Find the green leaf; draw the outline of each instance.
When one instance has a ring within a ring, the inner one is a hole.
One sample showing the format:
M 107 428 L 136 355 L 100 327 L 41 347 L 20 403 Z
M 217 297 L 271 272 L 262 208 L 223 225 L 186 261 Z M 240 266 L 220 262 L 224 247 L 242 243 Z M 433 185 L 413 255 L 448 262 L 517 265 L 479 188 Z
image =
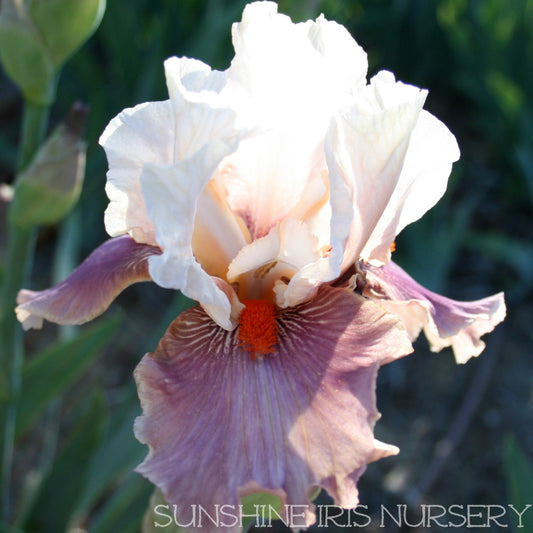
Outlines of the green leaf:
M 119 319 L 114 317 L 98 323 L 82 331 L 76 338 L 72 340 L 55 343 L 31 359 L 24 367 L 22 375 L 22 392 L 17 411 L 17 418 L 16 435 L 19 436 L 35 422 L 54 398 L 62 394 L 85 370 L 111 338 L 119 323 Z
M 85 405 L 86 411 L 78 414 L 78 419 L 65 446 L 55 461 L 49 474 L 41 486 L 39 494 L 29 516 L 27 527 L 28 531 L 66 531 L 88 475 L 92 457 L 101 440 L 104 421 L 106 412 L 102 395 L 98 390 L 91 399 L 89 406 Z
M 152 485 L 138 474 L 131 473 L 126 480 L 104 506 L 94 522 L 89 529 L 91 533 L 137 533 L 140 529 L 146 503 L 149 499 L 152 491 Z
M 246 496 L 241 499 L 242 505 L 242 525 L 244 530 L 251 526 L 257 518 L 258 526 L 270 526 L 273 521 L 277 519 L 283 519 L 281 500 L 276 496 L 269 493 L 257 492 Z
M 173 508 L 167 504 L 165 499 L 162 493 L 159 489 L 155 488 L 150 498 L 150 501 L 143 518 L 141 533 L 155 533 L 163 530 L 167 533 L 179 533 L 185 530 L 175 523 L 173 515 Z
M 509 498 L 509 503 L 513 505 L 517 512 L 520 513 L 533 504 L 533 465 L 520 447 L 516 439 L 513 435 L 507 435 L 504 445 L 504 460 L 503 462 Z M 526 533 L 533 533 L 533 525 L 524 521 L 520 524 L 518 516 L 514 516 L 513 524 L 516 530 Z
M 270 527 L 273 521 L 283 519 L 281 500 L 276 496 L 269 493 L 258 492 L 246 496 L 241 499 L 241 507 L 229 510 L 227 515 L 220 515 L 220 524 L 224 521 L 228 524 L 242 525 L 243 532 L 253 525 L 256 520 L 259 526 Z M 173 506 L 167 503 L 161 491 L 156 488 L 151 496 L 149 505 L 143 518 L 142 533 L 155 533 L 163 530 L 167 533 L 179 533 L 185 529 L 177 524 Z M 200 527 L 199 522 L 195 527 Z M 214 515 L 215 521 L 218 516 Z M 177 518 L 179 523 L 179 515 Z
M 108 431 L 106 432 L 101 445 L 92 459 L 91 464 L 82 497 L 78 503 L 77 515 L 83 517 L 88 515 L 92 507 L 110 486 L 116 484 L 119 478 L 132 470 L 136 465 L 140 463 L 147 452 L 147 448 L 136 440 L 133 434 L 133 424 L 135 417 L 139 415 L 139 407 L 135 401 L 135 406 L 130 406 L 126 413 L 117 413 L 110 419 Z

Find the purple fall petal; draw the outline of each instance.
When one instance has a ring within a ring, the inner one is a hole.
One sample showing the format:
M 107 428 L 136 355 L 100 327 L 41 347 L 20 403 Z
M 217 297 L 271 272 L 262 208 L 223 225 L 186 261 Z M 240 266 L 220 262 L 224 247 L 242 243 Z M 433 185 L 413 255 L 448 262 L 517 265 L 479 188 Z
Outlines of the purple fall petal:
M 438 351 L 447 346 L 452 346 L 457 363 L 464 363 L 471 357 L 479 356 L 486 344 L 480 340 L 481 336 L 492 331 L 505 317 L 506 311 L 503 292 L 479 300 L 468 302 L 456 301 L 431 292 L 416 282 L 403 270 L 392 261 L 380 267 L 375 267 L 367 264 L 363 265 L 367 282 L 365 295 L 379 301 L 387 310 L 401 318 L 412 341 L 416 338 L 423 329 L 433 351 Z
M 44 291 L 36 292 L 23 289 L 18 294 L 16 311 L 18 320 L 23 324 L 24 329 L 41 328 L 43 319 L 60 324 L 81 324 L 91 320 L 105 311 L 120 292 L 133 283 L 151 280 L 148 270 L 148 257 L 160 253 L 160 249 L 149 245 L 136 243 L 131 237 L 125 235 L 108 240 L 93 251 L 72 274 L 56 286 Z
M 373 428 L 378 416 L 375 399 L 375 382 L 378 369 L 384 360 L 392 360 L 411 352 L 411 345 L 398 321 L 379 306 L 348 290 L 323 287 L 315 299 L 299 306 L 280 311 L 277 320 L 279 331 L 278 352 L 255 361 L 239 344 L 238 331 L 229 332 L 219 327 L 198 306 L 186 311 L 172 323 L 155 352 L 144 357 L 134 373 L 144 414 L 136 420 L 135 435 L 150 447 L 149 454 L 137 470 L 162 490 L 169 504 L 179 504 L 184 522 L 190 517 L 191 506 L 200 505 L 211 511 L 215 505 L 238 505 L 239 497 L 259 490 L 277 494 L 284 504 L 307 505 L 307 523 L 313 522 L 313 506 L 309 504 L 309 495 L 315 486 L 324 487 L 340 506 L 353 507 L 358 501 L 356 483 L 370 461 L 396 453 L 397 449 L 374 440 Z M 218 531 L 217 527 L 204 524 L 204 531 Z

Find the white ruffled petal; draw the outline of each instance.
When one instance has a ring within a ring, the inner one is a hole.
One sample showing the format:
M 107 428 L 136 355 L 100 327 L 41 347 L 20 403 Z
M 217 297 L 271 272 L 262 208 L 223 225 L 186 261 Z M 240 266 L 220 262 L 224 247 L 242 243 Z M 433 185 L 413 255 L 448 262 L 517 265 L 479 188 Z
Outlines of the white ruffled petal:
M 341 271 L 358 258 L 381 218 L 396 188 L 402 169 L 410 138 L 427 95 L 426 91 L 395 81 L 392 73 L 380 72 L 358 96 L 349 110 L 333 120 L 326 142 L 326 153 L 330 178 L 332 217 L 332 241 L 339 242 L 344 251 Z M 351 202 L 353 213 L 349 212 Z
M 100 142 L 106 151 L 109 163 L 108 180 L 106 188 L 110 201 L 105 217 L 106 229 L 110 235 L 115 236 L 129 232 L 137 242 L 156 244 L 154 226 L 147 214 L 140 182 L 144 164 L 151 163 L 161 166 L 172 165 L 192 156 L 213 139 L 227 140 L 235 137 L 234 122 L 235 112 L 227 107 L 219 93 L 225 84 L 225 73 L 211 71 L 209 66 L 197 60 L 173 57 L 165 62 L 165 70 L 170 97 L 168 101 L 147 103 L 125 110 L 112 120 L 100 138 Z
M 237 124 L 263 132 L 241 144 L 238 152 L 229 162 L 227 171 L 221 175 L 221 182 L 227 191 L 229 204 L 245 221 L 255 239 L 264 236 L 283 218 L 294 215 L 292 210 L 304 207 L 301 200 L 311 189 L 317 192 L 323 182 L 319 176 L 324 169 L 323 141 L 332 115 L 351 98 L 355 87 L 365 83 L 367 66 L 366 55 L 344 28 L 321 17 L 316 21 L 293 24 L 288 17 L 277 13 L 277 4 L 270 2 L 259 2 L 248 5 L 244 10 L 242 22 L 233 26 L 233 38 L 236 54 L 227 73 L 227 84 L 224 93 L 238 111 Z M 324 192 L 319 192 L 319 196 L 308 209 L 323 197 Z M 320 158 L 321 166 L 315 165 Z
M 352 92 L 358 87 L 366 85 L 366 78 L 368 66 L 367 55 L 343 26 L 333 21 L 327 21 L 322 14 L 309 29 L 309 37 L 314 47 L 320 54 L 324 61 L 325 68 L 328 74 L 327 79 L 333 91 L 337 90 L 339 94 Z
M 105 149 L 109 164 L 106 189 L 110 202 L 105 214 L 105 227 L 110 236 L 116 236 L 130 232 L 137 242 L 155 244 L 155 234 L 153 226 L 147 215 L 140 184 L 140 177 L 143 165 L 147 162 L 163 165 L 171 164 L 174 160 L 174 148 L 173 143 L 175 123 L 170 101 L 141 104 L 123 111 L 109 123 L 100 138 L 100 143 Z
M 390 247 L 395 238 L 405 226 L 417 220 L 441 198 L 445 191 L 453 163 L 459 159 L 460 154 L 455 138 L 445 125 L 428 112 L 423 110 L 412 133 L 400 176 L 397 184 L 386 208 L 363 251 L 362 256 L 372 261 L 387 262 L 390 258 Z
M 235 145 L 216 140 L 206 145 L 192 157 L 174 165 L 163 167 L 150 164 L 145 165 L 141 179 L 142 187 L 148 213 L 156 229 L 156 240 L 163 250 L 162 255 L 150 259 L 149 265 L 150 275 L 159 286 L 180 290 L 188 297 L 201 303 L 212 318 L 224 328 L 231 329 L 235 324 L 230 318 L 231 306 L 227 297 L 211 277 L 195 259 L 192 246 L 192 239 L 198 199 L 220 161 L 235 149 Z
M 226 77 L 225 73 L 214 71 L 207 65 L 200 61 L 188 58 L 171 57 L 165 61 L 165 72 L 167 84 L 173 109 L 176 116 L 176 129 L 173 136 L 175 152 L 175 161 L 180 161 L 189 157 L 199 150 L 207 142 L 212 139 L 220 138 L 224 139 L 234 127 L 235 115 L 234 111 L 228 107 L 228 102 L 219 94 L 226 82 Z

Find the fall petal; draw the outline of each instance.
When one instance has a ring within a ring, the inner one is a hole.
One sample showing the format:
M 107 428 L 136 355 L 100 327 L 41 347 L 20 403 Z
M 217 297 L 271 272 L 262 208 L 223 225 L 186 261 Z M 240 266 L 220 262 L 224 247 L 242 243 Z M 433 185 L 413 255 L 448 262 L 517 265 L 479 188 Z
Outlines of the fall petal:
M 423 329 L 433 351 L 440 351 L 443 347 L 452 346 L 457 363 L 464 363 L 472 357 L 476 357 L 483 351 L 485 344 L 480 340 L 481 336 L 492 331 L 505 317 L 506 311 L 503 293 L 499 293 L 489 297 L 470 302 L 455 301 L 432 292 L 415 282 L 409 275 L 392 261 L 381 267 L 364 266 L 367 284 L 365 294 L 379 301 L 381 305 L 401 319 L 413 341 Z
M 43 319 L 60 324 L 82 324 L 103 313 L 121 291 L 133 283 L 151 280 L 148 270 L 148 259 L 161 252 L 157 247 L 136 243 L 130 236 L 122 236 L 107 241 L 91 253 L 71 275 L 54 287 L 40 292 L 20 290 L 17 300 L 18 306 L 16 310 L 18 320 L 23 324 L 24 329 L 41 328 Z
M 396 451 L 373 440 L 373 427 L 378 417 L 375 402 L 375 378 L 380 364 L 411 352 L 411 347 L 403 330 L 382 308 L 346 290 L 324 288 L 315 299 L 301 306 L 280 312 L 278 317 L 279 341 L 277 352 L 255 361 L 238 340 L 238 330 L 229 332 L 219 328 L 199 307 L 186 311 L 171 325 L 154 354 L 145 356 L 135 373 L 144 415 L 136 420 L 135 433 L 139 440 L 149 445 L 149 455 L 137 470 L 161 488 L 169 504 L 176 503 L 185 509 L 194 504 L 210 509 L 216 504 L 238 505 L 238 496 L 258 490 L 276 493 L 288 504 L 309 505 L 309 495 L 314 486 L 324 487 L 341 506 L 352 507 L 358 503 L 356 483 L 368 462 Z M 314 518 L 309 506 L 308 523 Z

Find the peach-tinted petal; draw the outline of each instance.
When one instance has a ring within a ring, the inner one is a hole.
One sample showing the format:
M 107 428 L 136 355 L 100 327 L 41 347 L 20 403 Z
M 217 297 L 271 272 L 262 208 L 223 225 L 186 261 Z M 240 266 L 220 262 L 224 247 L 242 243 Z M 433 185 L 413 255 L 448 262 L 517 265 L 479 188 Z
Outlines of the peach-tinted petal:
M 457 363 L 464 363 L 482 352 L 485 346 L 480 337 L 490 332 L 505 318 L 506 310 L 503 293 L 499 293 L 479 300 L 468 302 L 455 301 L 432 292 L 415 282 L 409 275 L 392 261 L 381 267 L 364 265 L 367 283 L 365 294 L 379 301 L 381 305 L 401 319 L 412 341 L 423 330 L 433 351 L 440 351 L 443 347 L 452 346 Z
M 161 488 L 169 504 L 179 504 L 185 521 L 192 505 L 200 505 L 213 513 L 215 504 L 238 505 L 240 496 L 260 490 L 278 494 L 284 503 L 307 506 L 307 525 L 313 521 L 313 505 L 308 501 L 314 486 L 324 487 L 339 506 L 354 507 L 358 501 L 357 482 L 368 462 L 397 452 L 397 448 L 374 441 L 373 430 L 378 414 L 375 403 L 375 381 L 378 368 L 385 360 L 392 360 L 411 351 L 410 343 L 397 321 L 378 306 L 347 290 L 324 288 L 312 302 L 281 312 L 278 317 L 279 341 L 276 353 L 254 360 L 238 341 L 238 331 L 228 332 L 220 328 L 198 307 L 186 311 L 171 325 L 154 354 L 145 356 L 135 373 L 144 414 L 135 423 L 136 437 L 150 447 L 149 455 L 137 470 Z M 204 531 L 233 530 L 205 524 Z
M 230 263 L 244 246 L 251 241 L 249 232 L 242 220 L 233 213 L 227 204 L 226 200 L 215 180 L 211 180 L 198 198 L 197 210 L 193 225 L 192 246 L 194 255 L 205 271 L 211 275 L 225 278 Z
M 270 232 L 267 236 L 257 239 L 250 244 L 242 248 L 230 265 L 228 271 L 228 278 L 230 282 L 235 281 L 242 274 L 250 271 L 254 271 L 263 266 L 275 263 L 272 270 L 278 265 L 283 266 L 290 275 L 304 266 L 316 260 L 320 255 L 318 247 L 318 239 L 312 234 L 304 223 L 296 219 L 286 218 L 274 228 Z
M 44 319 L 60 324 L 82 324 L 103 313 L 121 291 L 133 283 L 151 280 L 148 270 L 148 258 L 161 253 L 158 248 L 148 245 L 136 243 L 132 238 L 126 235 L 108 240 L 92 252 L 71 275 L 54 287 L 40 292 L 20 290 L 17 300 L 18 306 L 16 310 L 18 320 L 23 324 L 24 329 L 41 328 Z
M 144 168 L 141 180 L 148 213 L 156 229 L 156 238 L 163 251 L 161 255 L 151 258 L 149 264 L 150 274 L 155 282 L 162 287 L 180 290 L 188 297 L 207 306 L 212 317 L 222 326 L 228 329 L 234 328 L 235 324 L 231 319 L 231 305 L 225 294 L 198 262 L 194 256 L 192 242 L 198 199 L 216 167 L 224 156 L 234 150 L 234 144 L 229 144 L 217 139 L 206 145 L 193 156 L 176 164 L 164 167 L 147 164 Z

